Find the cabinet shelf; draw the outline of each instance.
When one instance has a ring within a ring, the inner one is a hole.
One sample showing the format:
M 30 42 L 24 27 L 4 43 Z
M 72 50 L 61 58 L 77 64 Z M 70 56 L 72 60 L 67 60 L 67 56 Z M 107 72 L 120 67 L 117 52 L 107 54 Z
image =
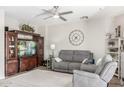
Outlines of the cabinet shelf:
M 120 54 L 117 52 L 106 52 L 109 54 Z
M 121 62 L 121 57 L 122 47 L 123 45 L 122 44 L 124 44 L 124 43 L 122 43 L 122 40 L 124 42 L 124 38 L 120 37 L 111 37 L 113 38 L 106 39 L 106 53 L 111 55 L 112 56 L 114 61 L 117 62 L 117 69 L 115 73 L 115 76 L 119 77 L 118 78 L 118 80 L 121 76 L 120 77 L 121 68 L 120 70 L 121 66 L 120 68 Z
M 108 49 L 112 49 L 119 48 L 118 46 L 110 46 L 112 47 L 108 46 Z
M 15 45 L 9 45 L 9 48 L 15 48 Z

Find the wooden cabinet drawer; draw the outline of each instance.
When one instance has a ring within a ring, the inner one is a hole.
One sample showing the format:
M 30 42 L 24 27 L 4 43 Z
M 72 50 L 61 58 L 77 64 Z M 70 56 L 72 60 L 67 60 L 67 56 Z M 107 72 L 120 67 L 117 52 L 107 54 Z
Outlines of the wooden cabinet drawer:
M 37 65 L 37 58 L 35 57 L 33 57 L 29 59 L 29 70 L 35 68 Z
M 20 62 L 20 70 L 21 72 L 24 71 L 28 70 L 29 64 L 27 59 L 21 59 Z
M 30 70 L 36 67 L 37 63 L 37 57 L 35 56 L 36 57 L 32 57 L 22 58 L 20 60 L 20 70 L 21 72 L 24 71 Z
M 8 61 L 8 63 L 6 65 L 6 76 L 13 75 L 17 73 L 18 71 L 18 61 L 11 62 L 13 61 Z

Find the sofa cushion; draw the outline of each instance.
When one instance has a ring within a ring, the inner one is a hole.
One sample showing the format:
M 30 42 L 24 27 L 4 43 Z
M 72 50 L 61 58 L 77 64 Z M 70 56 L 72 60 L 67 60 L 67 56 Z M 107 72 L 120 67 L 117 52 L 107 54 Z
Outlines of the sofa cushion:
M 60 57 L 63 61 L 67 62 L 65 61 L 72 61 L 73 53 L 73 51 L 71 50 L 61 50 L 59 54 L 59 59 Z
M 86 58 L 90 59 L 91 58 L 91 54 L 90 51 L 85 51 L 75 50 L 74 52 L 73 59 L 74 63 L 76 61 L 77 62 L 81 62 Z
M 63 69 L 68 70 L 69 62 L 65 62 L 63 61 L 61 62 L 56 62 L 54 66 L 54 68 L 59 69 Z
M 74 63 L 69 63 L 69 70 L 79 70 L 80 68 L 81 63 L 73 62 Z

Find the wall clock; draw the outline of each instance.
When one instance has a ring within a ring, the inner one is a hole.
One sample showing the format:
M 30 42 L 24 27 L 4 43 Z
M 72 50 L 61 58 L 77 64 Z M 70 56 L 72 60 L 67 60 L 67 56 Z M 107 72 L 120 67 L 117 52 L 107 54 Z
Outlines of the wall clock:
M 82 44 L 84 40 L 84 35 L 82 31 L 78 30 L 73 30 L 69 35 L 69 41 L 72 45 L 77 46 L 78 46 Z

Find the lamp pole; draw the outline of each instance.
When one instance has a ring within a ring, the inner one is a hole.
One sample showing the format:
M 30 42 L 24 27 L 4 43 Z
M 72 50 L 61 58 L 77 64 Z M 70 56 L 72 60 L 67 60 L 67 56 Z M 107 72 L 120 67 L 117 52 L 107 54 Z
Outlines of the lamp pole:
M 54 57 L 54 49 L 52 49 L 52 57 Z

